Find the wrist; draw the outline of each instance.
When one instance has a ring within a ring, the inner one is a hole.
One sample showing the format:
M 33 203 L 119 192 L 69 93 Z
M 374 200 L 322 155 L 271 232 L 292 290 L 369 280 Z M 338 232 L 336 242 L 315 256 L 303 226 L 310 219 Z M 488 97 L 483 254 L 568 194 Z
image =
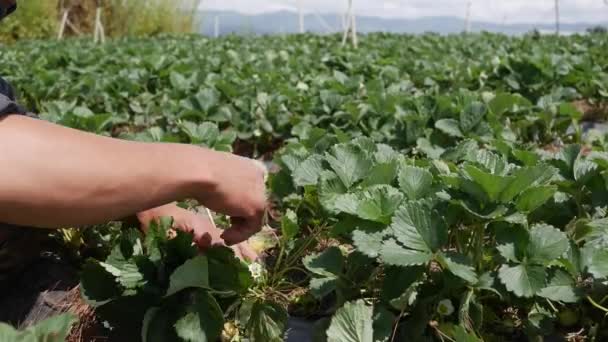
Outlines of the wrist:
M 202 194 L 213 192 L 217 186 L 217 173 L 216 168 L 218 163 L 221 162 L 218 157 L 218 152 L 192 145 L 179 145 L 185 149 L 183 156 L 184 160 L 176 164 L 178 176 L 182 195 L 178 200 L 188 199 L 188 198 L 200 200 Z

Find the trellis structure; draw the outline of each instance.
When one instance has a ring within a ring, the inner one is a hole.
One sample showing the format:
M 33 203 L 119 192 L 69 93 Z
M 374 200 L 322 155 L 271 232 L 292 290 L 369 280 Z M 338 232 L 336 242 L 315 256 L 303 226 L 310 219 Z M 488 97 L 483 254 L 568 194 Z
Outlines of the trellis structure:
M 62 13 L 58 32 L 57 39 L 61 40 L 64 38 L 66 29 L 68 26 L 75 34 L 81 35 L 82 33 L 78 26 L 74 24 L 70 18 L 70 15 L 74 7 L 81 4 L 83 0 L 77 0 L 73 1 L 67 0 L 61 0 L 59 5 L 61 14 Z M 103 9 L 103 4 L 102 0 L 95 0 L 96 9 L 94 22 L 93 26 L 94 30 L 94 41 L 97 43 L 105 43 L 105 31 L 101 17 Z

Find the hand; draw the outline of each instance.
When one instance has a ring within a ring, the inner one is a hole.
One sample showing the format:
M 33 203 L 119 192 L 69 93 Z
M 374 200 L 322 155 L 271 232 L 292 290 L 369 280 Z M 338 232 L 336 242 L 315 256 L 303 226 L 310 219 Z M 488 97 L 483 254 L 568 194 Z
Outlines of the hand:
M 181 208 L 174 204 L 167 205 L 141 212 L 137 216 L 142 226 L 142 231 L 146 231 L 151 221 L 161 217 L 173 217 L 173 228 L 193 234 L 195 242 L 201 251 L 212 246 L 227 246 L 221 236 L 222 230 L 217 228 L 206 215 L 203 215 Z M 252 261 L 257 260 L 258 256 L 247 243 L 242 243 L 231 247 L 237 257 L 243 260 Z
M 197 197 L 200 203 L 214 211 L 225 214 L 231 217 L 231 228 L 223 232 L 221 236 L 227 245 L 233 245 L 243 242 L 261 229 L 266 208 L 265 180 L 266 170 L 263 165 L 256 161 L 226 153 L 208 151 L 209 155 L 207 166 L 211 175 L 211 186 L 210 190 Z

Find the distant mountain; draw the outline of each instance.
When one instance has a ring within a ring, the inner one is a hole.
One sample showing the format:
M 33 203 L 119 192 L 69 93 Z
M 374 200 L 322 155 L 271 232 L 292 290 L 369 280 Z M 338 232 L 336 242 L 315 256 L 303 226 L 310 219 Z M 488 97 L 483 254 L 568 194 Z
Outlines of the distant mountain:
M 256 15 L 247 15 L 231 11 L 206 11 L 202 14 L 200 31 L 206 35 L 213 35 L 215 31 L 215 18 L 218 17 L 220 21 L 219 30 L 220 34 L 271 34 L 294 33 L 298 32 L 298 17 L 297 13 L 286 11 L 275 12 Z M 456 17 L 428 17 L 413 19 L 390 19 L 366 16 L 357 16 L 358 30 L 363 33 L 382 31 L 396 33 L 414 33 L 435 32 L 443 34 L 458 33 L 462 31 L 464 26 L 464 20 Z M 499 32 L 507 34 L 521 34 L 536 29 L 542 32 L 555 32 L 554 24 L 535 24 L 531 23 L 513 24 L 500 24 L 488 22 L 480 22 L 474 21 L 471 26 L 473 31 L 482 31 Z M 305 18 L 306 31 L 317 33 L 335 32 L 341 25 L 341 18 L 336 14 L 322 14 L 318 15 L 308 14 Z M 588 28 L 600 25 L 608 26 L 608 21 L 601 23 L 562 23 L 562 32 L 567 33 L 583 32 Z

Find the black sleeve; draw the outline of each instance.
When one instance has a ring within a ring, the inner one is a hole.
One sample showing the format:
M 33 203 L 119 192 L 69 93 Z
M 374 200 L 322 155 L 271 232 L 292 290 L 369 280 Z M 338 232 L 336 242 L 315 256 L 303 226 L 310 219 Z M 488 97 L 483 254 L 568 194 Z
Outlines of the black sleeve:
M 26 114 L 26 110 L 15 102 L 14 92 L 12 88 L 9 83 L 4 80 L 5 79 L 0 78 L 0 115 L 13 114 Z

